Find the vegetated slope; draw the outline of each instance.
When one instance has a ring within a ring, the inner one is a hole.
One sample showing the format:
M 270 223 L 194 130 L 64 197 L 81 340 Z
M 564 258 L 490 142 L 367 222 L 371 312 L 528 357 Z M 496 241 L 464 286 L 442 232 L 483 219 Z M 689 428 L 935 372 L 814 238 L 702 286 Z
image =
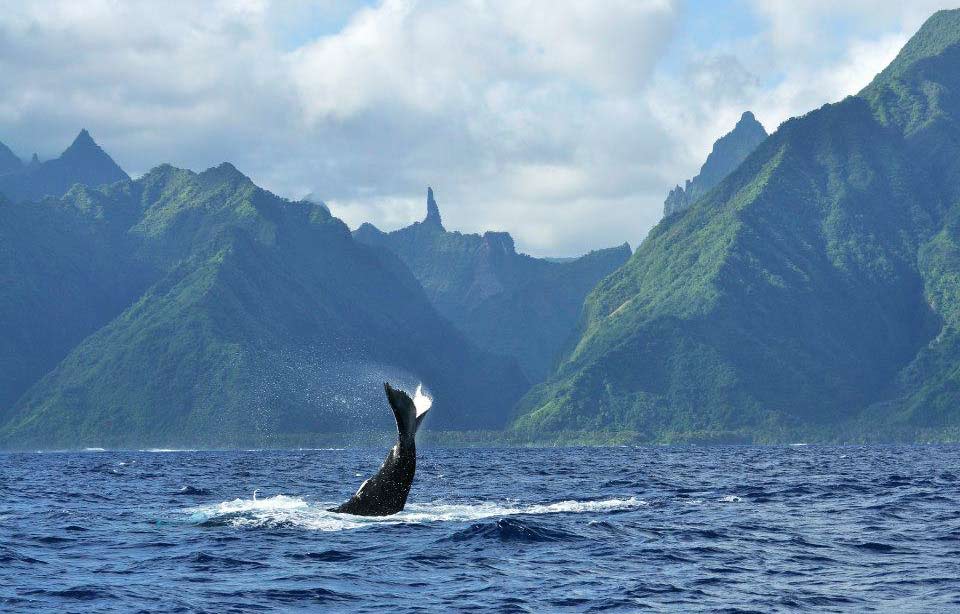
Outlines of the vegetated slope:
M 512 237 L 506 232 L 487 232 L 482 235 L 446 231 L 432 191 L 428 187 L 427 216 L 423 221 L 386 234 L 366 223 L 353 233 L 361 242 L 383 247 L 399 256 L 421 283 L 434 306 L 474 343 L 492 352 L 516 358 L 530 381 L 539 381 L 549 373 L 564 343 L 571 339 L 585 295 L 603 278 L 625 263 L 631 253 L 628 245 L 594 251 L 579 258 L 561 261 L 552 261 L 517 253 Z
M 127 257 L 132 249 L 125 232 L 135 213 L 121 203 L 89 200 L 81 190 L 65 201 L 49 198 L 37 203 L 23 200 L 49 194 L 60 196 L 76 183 L 111 183 L 129 178 L 83 129 L 73 143 L 57 160 L 25 166 L 6 146 L 0 144 L 0 319 L 4 328 L 0 340 L 0 410 L 10 407 L 28 386 L 56 365 L 78 342 L 118 314 L 142 291 L 148 275 L 139 261 Z
M 89 202 L 78 192 L 67 202 L 51 199 L 38 203 L 12 203 L 0 195 L 0 320 L 3 324 L 3 333 L 0 337 L 0 409 L 11 406 L 28 387 L 56 365 L 76 344 L 117 315 L 143 290 L 147 276 L 136 260 L 127 258 L 129 245 L 124 236 L 125 211 L 104 210 L 100 203 Z
M 153 272 L 149 286 L 122 312 L 77 345 L 59 365 L 30 388 L 16 404 L 1 434 L 4 447 L 188 445 L 284 445 L 308 440 L 315 434 L 390 428 L 392 419 L 383 402 L 381 382 L 387 378 L 409 388 L 422 380 L 437 399 L 430 425 L 436 428 L 495 428 L 503 425 L 510 406 L 527 385 L 513 361 L 478 351 L 433 309 L 414 278 L 395 257 L 354 241 L 346 227 L 321 205 L 285 201 L 261 189 L 228 164 L 197 174 L 163 165 L 139 179 L 97 189 L 77 188 L 62 198 L 61 208 L 96 206 L 106 212 L 136 212 L 124 224 L 128 258 Z
M 587 300 L 581 338 L 549 381 L 533 390 L 520 402 L 516 428 L 543 430 L 625 428 L 657 440 L 725 438 L 776 440 L 803 434 L 819 438 L 914 438 L 957 426 L 960 415 L 955 299 L 957 291 L 956 219 L 960 189 L 957 118 L 960 77 L 960 10 L 934 14 L 889 67 L 861 94 L 789 121 L 757 148 L 736 171 L 684 213 L 666 218 L 653 230 L 625 267 L 602 282 Z
M 919 250 L 917 264 L 924 281 L 924 295 L 942 323 L 938 333 L 901 373 L 897 381 L 897 393 L 889 402 L 877 404 L 864 414 L 859 421 L 862 429 L 876 432 L 878 424 L 909 434 L 917 432 L 924 436 L 934 436 L 945 429 L 953 429 L 954 437 L 960 424 L 960 313 L 957 300 L 960 296 L 960 122 L 960 11 L 940 11 L 929 19 L 895 59 L 860 95 L 869 101 L 882 124 L 903 134 L 907 154 L 918 166 L 927 170 L 932 188 L 945 209 L 936 232 Z
M 664 217 L 688 209 L 696 200 L 708 192 L 741 164 L 752 151 L 768 136 L 765 130 L 750 111 L 745 111 L 732 131 L 717 140 L 697 176 L 686 181 L 684 188 L 678 185 L 669 193 L 664 203 Z

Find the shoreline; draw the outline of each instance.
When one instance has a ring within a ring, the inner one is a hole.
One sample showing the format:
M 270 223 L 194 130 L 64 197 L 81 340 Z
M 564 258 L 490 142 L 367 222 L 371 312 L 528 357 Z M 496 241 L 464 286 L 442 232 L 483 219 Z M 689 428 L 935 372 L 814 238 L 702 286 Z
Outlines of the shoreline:
M 636 431 L 561 431 L 540 433 L 535 436 L 515 431 L 426 431 L 417 436 L 420 449 L 439 448 L 514 448 L 651 447 L 691 446 L 716 447 L 742 446 L 747 447 L 902 445 L 960 445 L 960 430 L 902 429 L 881 436 L 877 433 L 850 432 L 832 433 L 801 431 L 774 434 L 761 432 L 701 431 L 663 434 L 657 437 L 650 437 Z M 68 444 L 60 441 L 51 445 L 35 444 L 0 448 L 0 453 L 72 453 L 125 452 L 158 453 L 234 451 L 335 451 L 339 450 L 390 447 L 397 436 L 393 431 L 372 431 L 357 433 L 291 434 L 236 441 L 213 440 L 156 444 L 147 444 L 127 441 Z

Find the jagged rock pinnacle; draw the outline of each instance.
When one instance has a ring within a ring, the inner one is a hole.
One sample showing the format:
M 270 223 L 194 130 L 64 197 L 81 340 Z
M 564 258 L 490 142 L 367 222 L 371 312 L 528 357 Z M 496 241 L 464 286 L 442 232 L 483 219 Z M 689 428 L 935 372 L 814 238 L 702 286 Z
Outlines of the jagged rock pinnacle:
M 442 221 L 438 206 L 434 198 L 432 187 L 428 187 L 427 192 L 427 215 L 423 223 L 428 224 L 435 225 L 443 229 Z

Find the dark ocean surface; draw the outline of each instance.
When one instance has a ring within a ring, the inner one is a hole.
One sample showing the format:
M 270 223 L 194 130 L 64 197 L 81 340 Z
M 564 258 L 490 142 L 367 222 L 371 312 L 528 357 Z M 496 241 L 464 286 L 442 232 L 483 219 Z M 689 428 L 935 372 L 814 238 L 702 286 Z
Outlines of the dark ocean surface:
M 801 611 L 960 612 L 960 446 L 783 447 L 646 447 L 539 449 L 421 449 L 417 475 L 406 512 L 384 519 L 355 518 L 323 511 L 347 498 L 381 463 L 386 449 L 219 452 L 120 451 L 73 453 L 0 454 L 0 610 L 7 612 L 402 612 Z

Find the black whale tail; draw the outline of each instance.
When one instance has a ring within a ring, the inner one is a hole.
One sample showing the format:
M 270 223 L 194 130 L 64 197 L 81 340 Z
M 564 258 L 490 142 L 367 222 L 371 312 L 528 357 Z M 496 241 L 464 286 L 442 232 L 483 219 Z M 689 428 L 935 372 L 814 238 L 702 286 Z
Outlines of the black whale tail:
M 372 477 L 363 482 L 357 492 L 348 501 L 337 507 L 328 509 L 333 512 L 367 516 L 383 516 L 397 513 L 403 510 L 415 474 L 416 462 L 415 435 L 423 417 L 430 408 L 431 400 L 418 389 L 414 399 L 401 390 L 392 388 L 389 383 L 384 383 L 385 392 L 396 419 L 398 431 L 398 443 L 392 447 L 379 471 Z M 418 417 L 418 402 L 421 408 Z
M 424 414 L 418 418 L 415 403 L 406 392 L 393 388 L 390 384 L 385 382 L 384 387 L 389 403 L 394 413 L 396 419 L 398 430 L 398 434 L 401 438 L 408 437 L 413 437 L 416 433 Z

